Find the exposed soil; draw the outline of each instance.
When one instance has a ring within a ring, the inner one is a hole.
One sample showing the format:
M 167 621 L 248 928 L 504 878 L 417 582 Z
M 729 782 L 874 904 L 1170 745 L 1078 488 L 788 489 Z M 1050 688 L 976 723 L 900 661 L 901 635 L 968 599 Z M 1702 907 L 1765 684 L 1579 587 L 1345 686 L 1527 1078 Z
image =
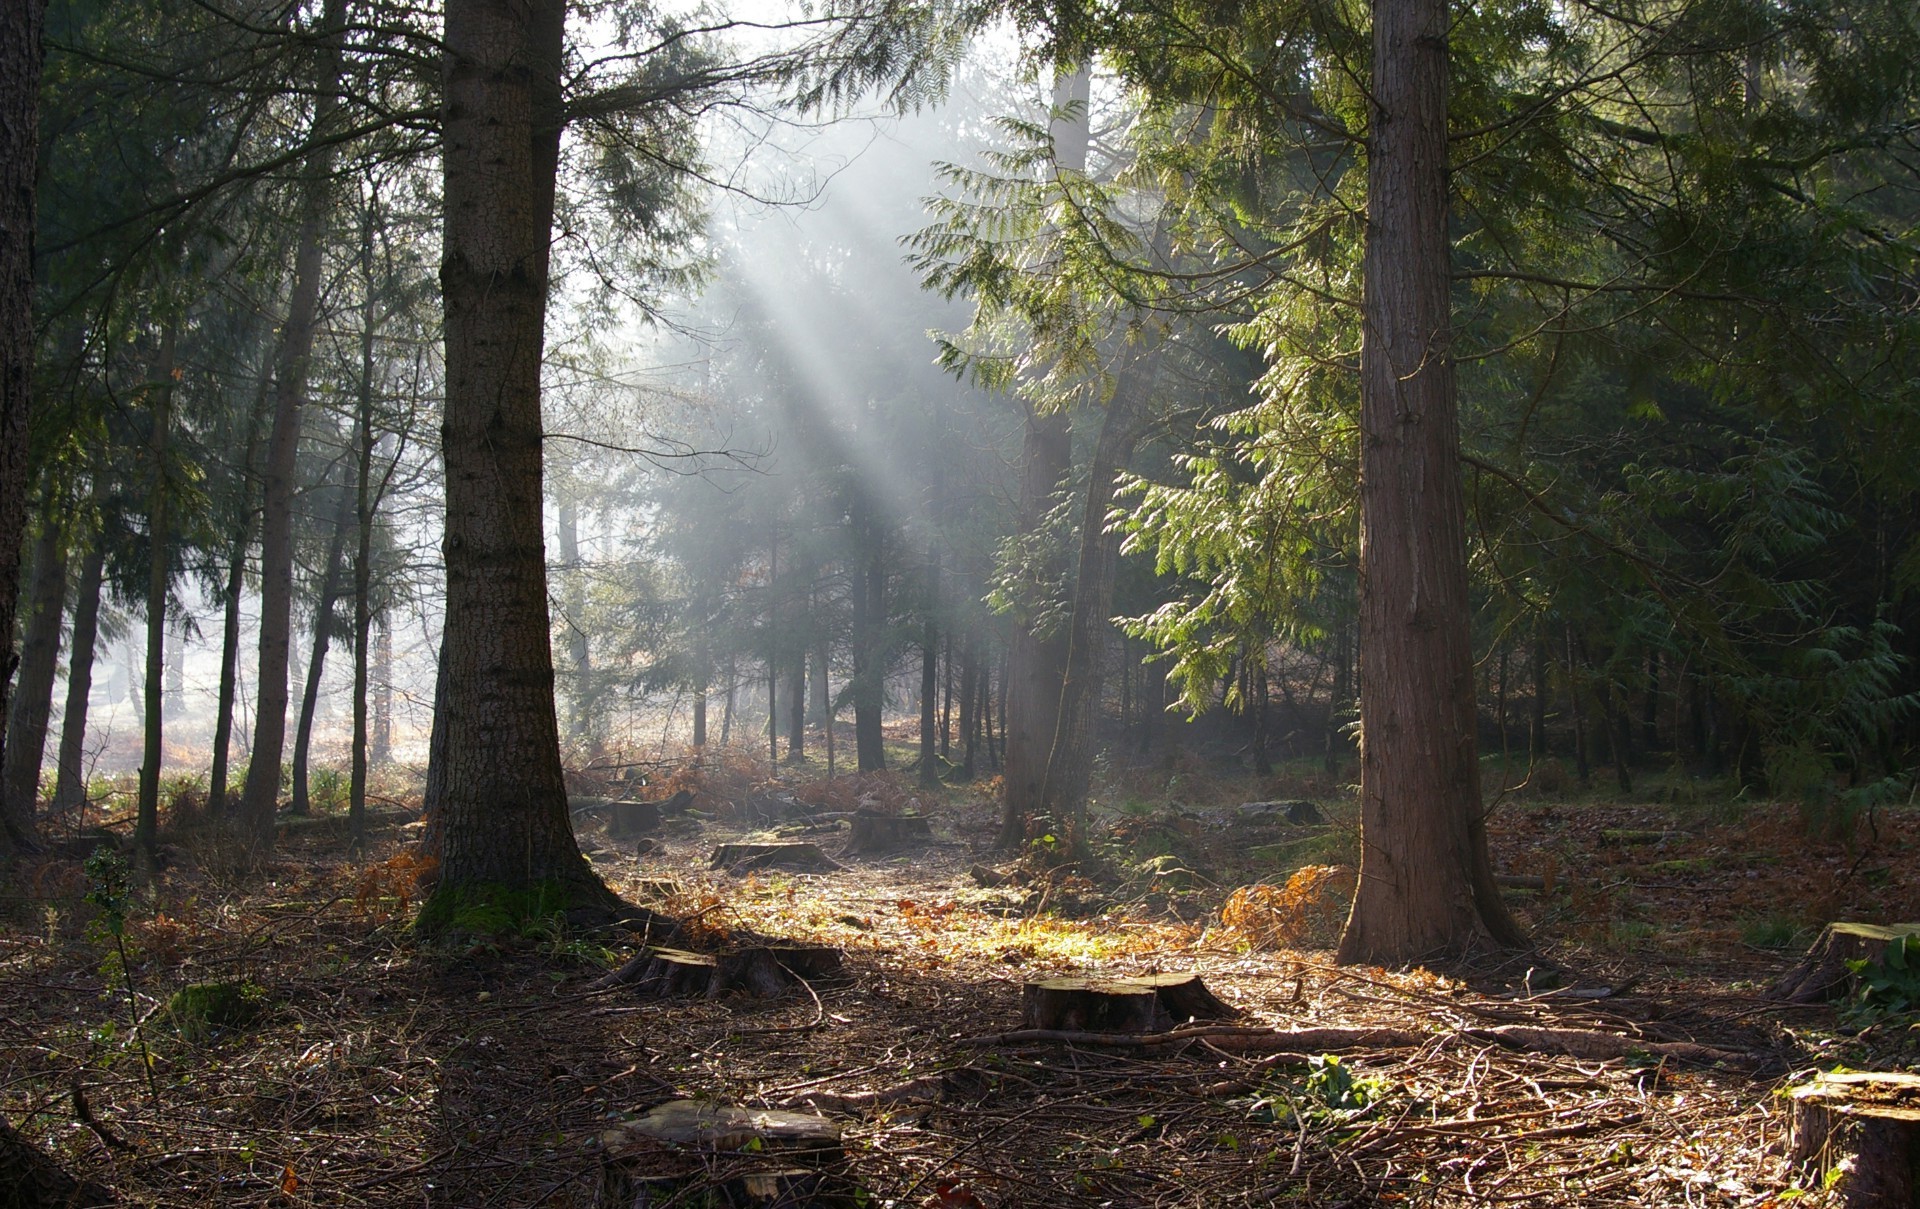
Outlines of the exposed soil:
M 845 1124 L 846 1176 L 875 1205 L 1762 1205 L 1793 1188 L 1779 1086 L 1816 1064 L 1912 1068 L 1920 1035 L 1896 1019 L 1845 1037 L 1829 1007 L 1785 1008 L 1760 996 L 1821 919 L 1920 919 L 1919 820 L 1908 808 L 1860 824 L 1851 843 L 1810 841 L 1791 810 L 1750 806 L 1739 819 L 1681 806 L 1508 802 L 1494 819 L 1499 867 L 1545 883 L 1514 900 L 1548 953 L 1459 975 L 1335 968 L 1326 949 L 1255 950 L 1217 914 L 1227 892 L 1289 845 L 1315 859 L 1338 857 L 1348 818 L 1331 786 L 1256 784 L 1175 768 L 1113 778 L 1105 874 L 983 888 L 970 873 L 995 831 L 990 786 L 924 796 L 896 781 L 754 786 L 735 768 L 637 858 L 634 843 L 589 830 L 595 864 L 621 893 L 691 921 L 696 943 L 743 931 L 841 946 L 850 980 L 765 999 L 661 1000 L 587 988 L 642 940 L 572 935 L 557 927 L 452 951 L 416 947 L 406 933 L 409 831 L 389 819 L 369 864 L 349 863 L 339 828 L 322 824 L 291 833 L 271 869 L 226 873 L 217 844 L 181 844 L 132 914 L 133 974 L 158 1095 L 151 1094 L 102 937 L 90 937 L 80 864 L 54 860 L 29 868 L 0 935 L 0 1111 L 67 1164 L 138 1205 L 586 1206 L 596 1202 L 602 1130 L 666 1100 L 689 1097 L 823 1110 Z M 1240 1012 L 1239 1032 L 1152 1046 L 982 1042 L 1019 1027 L 1021 982 L 1044 974 L 1191 971 Z M 807 833 L 845 868 L 828 874 L 710 871 L 714 844 L 757 835 L 783 792 L 826 814 L 917 806 L 933 817 L 933 844 L 887 858 L 843 852 L 844 830 Z M 243 1027 L 181 1032 L 161 1007 L 181 985 L 245 978 L 264 990 L 265 1014 Z M 1344 1050 L 1335 1063 L 1244 1048 L 1247 1027 L 1377 1026 L 1414 1034 L 1409 1045 Z M 1606 1060 L 1512 1050 L 1491 1039 L 1503 1024 L 1605 1031 L 1651 1047 Z M 1316 796 L 1329 822 L 1308 828 L 1237 809 L 1244 800 Z M 1696 1042 L 1733 1055 L 1717 1065 L 1655 1056 L 1662 1042 Z M 670 1202 L 693 1205 L 727 1174 L 721 1162 Z M 1599 1000 L 1565 997 L 1565 985 L 1622 990 Z M 76 1085 L 95 1124 L 77 1118 Z

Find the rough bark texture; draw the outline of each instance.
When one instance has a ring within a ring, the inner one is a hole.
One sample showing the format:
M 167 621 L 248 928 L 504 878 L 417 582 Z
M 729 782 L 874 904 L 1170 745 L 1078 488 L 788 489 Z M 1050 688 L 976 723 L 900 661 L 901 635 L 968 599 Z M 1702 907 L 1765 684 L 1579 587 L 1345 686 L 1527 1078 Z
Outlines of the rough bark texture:
M 28 414 L 34 343 L 32 312 L 36 172 L 38 159 L 38 97 L 44 0 L 0 0 L 0 718 L 6 715 L 17 658 L 14 645 L 28 472 Z M 0 857 L 31 843 L 31 837 L 16 834 L 4 816 L 0 816 Z M 4 739 L 0 737 L 0 760 L 4 760 Z
M 1856 984 L 1856 977 L 1848 963 L 1852 961 L 1880 962 L 1889 943 L 1920 935 L 1920 922 L 1878 925 L 1855 922 L 1837 922 L 1828 925 L 1800 962 L 1778 978 L 1769 990 L 1769 998 L 1793 1003 L 1816 1003 L 1840 997 L 1850 992 Z
M 1446 0 L 1375 0 L 1362 374 L 1360 614 L 1363 845 L 1359 887 L 1338 953 L 1343 962 L 1395 963 L 1494 945 L 1521 944 L 1523 938 L 1500 899 L 1487 855 L 1479 786 L 1456 398 L 1450 348 Z
M 37 841 L 37 812 L 41 768 L 57 665 L 68 565 L 66 536 L 53 508 L 49 509 L 36 540 L 32 572 L 31 604 L 15 693 L 5 720 L 4 775 L 0 779 L 0 811 L 8 831 Z
M 547 907 L 607 909 L 614 899 L 581 855 L 571 829 L 559 752 L 543 532 L 540 375 L 548 278 L 548 252 L 560 132 L 560 77 L 566 9 L 563 0 L 451 0 L 446 9 L 443 289 L 448 390 L 441 437 L 446 481 L 446 619 L 437 707 L 444 746 L 429 786 L 428 813 L 439 834 L 439 883 L 421 919 L 424 925 L 475 894 L 538 892 Z
M 98 537 L 83 559 L 74 605 L 65 708 L 63 715 L 52 810 L 62 812 L 81 806 L 86 800 L 85 738 L 104 569 L 104 544 Z
M 272 425 L 268 439 L 263 480 L 260 569 L 261 612 L 256 695 L 257 715 L 241 809 L 244 825 L 256 846 L 271 848 L 286 734 L 293 556 L 292 519 L 298 445 L 317 321 L 335 156 L 331 145 L 322 145 L 307 160 L 292 285 L 277 366 Z M 317 81 L 313 132 L 322 133 L 333 124 L 342 61 L 336 32 L 345 24 L 346 0 L 326 0 L 321 22 L 331 45 Z
M 1920 1205 L 1920 1076 L 1911 1073 L 1843 1072 L 1822 1074 L 1788 1092 L 1794 1106 L 1789 1161 L 1824 1186 L 1829 1175 L 1840 1169 L 1834 1180 L 1846 1209 L 1914 1209 Z

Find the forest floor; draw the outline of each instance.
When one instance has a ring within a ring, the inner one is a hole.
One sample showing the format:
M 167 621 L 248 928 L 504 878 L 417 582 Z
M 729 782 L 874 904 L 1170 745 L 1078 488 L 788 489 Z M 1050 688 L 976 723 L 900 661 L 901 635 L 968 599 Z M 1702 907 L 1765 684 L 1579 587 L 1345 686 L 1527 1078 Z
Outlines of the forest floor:
M 582 1206 L 597 1203 L 604 1131 L 656 1103 L 684 1097 L 825 1111 L 843 1123 L 852 1203 L 907 1206 L 1528 1205 L 1821 1205 L 1831 1193 L 1795 1189 L 1780 1087 L 1813 1067 L 1907 1068 L 1920 1061 L 1920 1028 L 1898 1017 L 1860 1031 L 1831 1007 L 1784 1007 L 1762 994 L 1826 919 L 1920 919 L 1920 810 L 1884 809 L 1842 838 L 1813 838 L 1790 807 L 1717 805 L 1705 790 L 1649 792 L 1683 802 L 1509 797 L 1491 820 L 1497 866 L 1528 879 L 1511 900 L 1542 951 L 1468 975 L 1335 967 L 1328 950 L 1338 906 L 1304 892 L 1336 883 L 1314 874 L 1284 890 L 1240 894 L 1222 923 L 1231 889 L 1352 858 L 1352 806 L 1339 778 L 1307 770 L 1265 781 L 1183 760 L 1101 776 L 1103 876 L 986 888 L 972 874 L 996 831 L 991 783 L 924 793 L 900 778 L 822 780 L 809 768 L 776 783 L 744 756 L 668 780 L 703 791 L 645 858 L 593 828 L 583 833 L 597 869 L 629 899 L 698 923 L 708 941 L 745 931 L 840 946 L 849 978 L 773 998 L 659 999 L 588 988 L 639 944 L 551 925 L 454 949 L 417 945 L 407 933 L 413 832 L 391 812 L 367 861 L 348 861 L 337 816 L 289 827 L 271 866 L 246 868 L 183 826 L 163 868 L 136 896 L 127 931 L 134 1008 L 75 859 L 25 866 L 0 927 L 0 1113 L 69 1165 L 133 1205 Z M 1021 983 L 1048 974 L 1193 971 L 1240 1013 L 1236 1032 L 1134 1048 L 998 1039 L 1021 1024 Z M 714 844 L 752 833 L 747 806 L 786 795 L 819 809 L 920 809 L 934 818 L 933 843 L 887 858 L 839 854 L 845 832 L 813 832 L 840 871 L 733 875 L 707 869 Z M 242 979 L 258 990 L 227 1028 L 177 1028 L 163 1004 L 187 984 Z M 1382 1028 L 1379 1044 L 1274 1054 L 1246 1041 L 1245 1029 Z M 1615 1058 L 1567 1057 L 1510 1025 L 1604 1033 L 1634 1040 Z M 1244 802 L 1314 800 L 1325 823 L 1300 825 Z M 1688 1061 L 1658 1047 L 1679 1040 L 1727 1051 L 1720 1061 Z M 694 1204 L 727 1173 L 654 1204 Z

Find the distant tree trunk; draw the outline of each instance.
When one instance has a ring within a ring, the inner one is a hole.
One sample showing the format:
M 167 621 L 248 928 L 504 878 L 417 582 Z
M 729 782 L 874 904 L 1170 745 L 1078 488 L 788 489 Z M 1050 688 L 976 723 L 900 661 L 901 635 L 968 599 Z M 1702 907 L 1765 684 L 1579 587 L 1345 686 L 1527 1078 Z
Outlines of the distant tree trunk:
M 589 643 L 584 625 L 585 597 L 578 540 L 578 507 L 572 499 L 566 499 L 559 504 L 557 532 L 562 572 L 565 576 L 565 643 L 571 682 L 570 686 L 567 735 L 570 740 L 584 740 L 589 734 L 592 691 Z
M 976 775 L 977 747 L 980 729 L 980 669 L 975 640 L 970 635 L 963 648 L 960 699 L 959 727 L 962 740 L 962 756 L 960 779 L 969 783 Z
M 332 197 L 333 145 L 322 140 L 306 160 L 300 192 L 300 217 L 292 283 L 277 365 L 273 413 L 264 466 L 260 566 L 261 612 L 252 750 L 241 804 L 241 821 L 255 847 L 267 851 L 273 844 L 287 720 L 293 562 L 293 508 L 299 439 L 315 336 Z M 325 0 L 319 26 L 325 49 L 316 83 L 311 133 L 322 134 L 333 127 L 342 68 L 341 32 L 346 22 L 346 0 Z
M 40 773 L 55 681 L 68 572 L 68 534 L 64 529 L 59 495 L 50 484 L 48 502 L 35 543 L 26 630 L 16 687 L 6 719 L 4 774 L 0 779 L 0 812 L 8 831 L 36 842 Z
M 346 534 L 352 522 L 352 508 L 355 497 L 342 492 L 340 505 L 329 541 L 313 626 L 313 637 L 297 726 L 293 758 L 290 812 L 298 817 L 310 813 L 309 762 L 312 730 L 320 689 L 335 623 L 334 613 L 341 593 L 340 581 Z
M 777 696 L 779 628 L 775 596 L 778 579 L 778 535 L 777 528 L 769 543 L 768 582 L 768 595 L 766 617 L 766 672 L 767 700 L 765 728 L 770 766 L 778 760 L 778 711 Z
M 1565 661 L 1568 705 L 1572 728 L 1577 780 L 1583 787 L 1589 784 L 1591 775 L 1589 739 L 1581 697 L 1583 685 L 1586 678 L 1584 667 L 1577 659 L 1571 628 L 1567 627 L 1565 641 Z
M 799 645 L 793 653 L 788 682 L 788 701 L 789 739 L 786 759 L 789 764 L 799 764 L 805 760 L 807 689 L 807 651 L 805 645 Z
M 1548 754 L 1547 729 L 1548 705 L 1548 650 L 1544 638 L 1536 635 L 1532 645 L 1531 657 L 1532 687 L 1531 713 L 1528 739 L 1530 760 L 1544 760 Z
M 726 679 L 727 687 L 724 701 L 721 725 L 720 744 L 723 748 L 728 745 L 735 711 L 737 684 L 737 668 L 735 657 L 729 654 L 726 670 Z
M 1061 687 L 1065 679 L 1068 635 L 1063 628 L 1042 633 L 1016 619 L 1012 631 L 1008 681 L 1002 816 L 997 846 L 1008 851 L 1026 843 L 1029 822 L 1041 812 L 1047 761 L 1056 727 Z M 1022 479 L 1019 523 L 1023 532 L 1038 532 L 1052 506 L 1055 493 L 1071 469 L 1071 432 L 1065 416 L 1028 416 L 1021 459 Z
M 1352 696 L 1352 626 L 1344 618 L 1335 625 L 1333 662 L 1326 723 L 1323 767 L 1332 774 L 1339 768 L 1342 756 L 1348 745 L 1344 721 Z
M 6 717 L 18 658 L 14 645 L 21 564 L 25 532 L 28 477 L 29 396 L 35 349 L 33 265 L 36 172 L 40 160 L 38 109 L 44 0 L 10 0 L 0 6 L 0 717 Z M 0 855 L 37 848 L 36 836 L 18 830 L 14 820 L 0 814 Z M 4 762 L 4 736 L 0 731 L 0 762 Z
M 1271 776 L 1274 770 L 1269 751 L 1269 725 L 1268 714 L 1269 681 L 1265 658 L 1254 660 L 1252 672 L 1253 709 L 1253 761 L 1256 774 L 1263 777 Z
M 431 934 L 467 901 L 508 895 L 518 910 L 603 912 L 616 902 L 577 848 L 568 811 L 555 707 L 544 537 L 540 376 L 549 278 L 549 250 L 563 111 L 564 0 L 449 0 L 444 9 L 443 260 L 446 400 L 442 429 L 446 501 L 446 629 L 438 710 L 445 718 L 445 773 L 430 805 L 442 818 L 440 877 L 418 923 Z
M 151 427 L 149 445 L 151 472 L 148 505 L 149 564 L 146 609 L 146 651 L 143 724 L 144 738 L 134 837 L 135 846 L 151 854 L 157 848 L 159 784 L 163 759 L 163 720 L 167 599 L 171 578 L 172 535 L 169 518 L 170 494 L 167 479 L 174 382 L 176 324 L 170 318 L 163 331 L 155 384 L 150 389 Z
M 852 592 L 854 643 L 854 669 L 852 691 L 854 709 L 857 765 L 859 772 L 881 771 L 886 767 L 882 727 L 886 671 L 882 644 L 886 625 L 886 569 L 884 542 L 870 508 L 862 508 L 862 517 L 855 527 L 862 543 L 853 560 Z
M 1122 369 L 1095 444 L 1082 503 L 1074 598 L 1069 621 L 1067 659 L 1041 797 L 1043 814 L 1064 831 L 1076 858 L 1090 853 L 1085 809 L 1096 745 L 1101 683 L 1101 656 L 1111 628 L 1112 599 L 1118 559 L 1119 536 L 1105 531 L 1117 481 L 1133 454 L 1159 374 L 1161 345 L 1132 357 Z
M 376 616 L 378 636 L 375 646 L 376 663 L 373 670 L 374 690 L 372 732 L 368 762 L 375 768 L 385 767 L 391 760 L 392 742 L 392 626 L 390 616 L 384 610 Z
M 1166 710 L 1166 675 L 1149 664 L 1143 663 L 1142 716 L 1138 747 L 1139 754 L 1146 755 L 1151 749 L 1159 721 Z
M 104 539 L 96 535 L 82 561 L 73 615 L 65 710 L 63 716 L 53 806 L 55 813 L 82 807 L 89 794 L 85 764 L 85 741 L 105 558 Z
M 1659 710 L 1661 679 L 1661 663 L 1659 650 L 1655 649 L 1648 652 L 1647 661 L 1647 678 L 1642 706 L 1641 728 L 1643 745 L 1649 753 L 1660 750 Z
M 810 711 L 815 724 L 824 727 L 830 726 L 832 708 L 829 687 L 829 639 L 823 635 L 815 645 L 811 658 L 811 702 Z
M 352 649 L 354 654 L 349 786 L 349 851 L 358 856 L 366 849 L 366 807 L 369 769 L 369 645 L 373 621 L 373 531 L 378 499 L 372 480 L 375 443 L 374 418 L 377 328 L 379 321 L 373 263 L 377 210 L 370 204 L 363 225 L 361 247 L 362 302 L 359 375 L 354 426 L 355 475 L 354 512 L 356 546 L 354 556 Z
M 212 747 L 208 797 L 208 814 L 215 818 L 225 817 L 228 805 L 229 760 L 237 685 L 241 596 L 244 590 L 244 577 L 249 525 L 242 524 L 239 537 L 231 544 L 227 575 L 223 590 L 223 608 L 221 662 Z
M 922 669 L 920 692 L 920 784 L 931 786 L 939 783 L 939 770 L 936 760 L 937 735 L 936 730 L 936 702 L 938 687 L 939 633 L 935 617 L 940 598 L 940 556 L 937 548 L 930 548 L 928 555 L 928 600 L 922 638 Z
M 1464 518 L 1451 340 L 1448 210 L 1448 0 L 1374 0 L 1361 379 L 1360 705 L 1362 716 L 1362 855 L 1356 895 L 1337 955 L 1342 962 L 1392 964 L 1524 939 L 1501 899 L 1488 856 L 1479 783 Z
M 939 725 L 939 754 L 944 761 L 950 759 L 951 747 L 952 712 L 954 688 L 953 649 L 952 626 L 943 634 L 944 650 L 942 661 L 942 696 Z
M 693 685 L 692 724 L 692 745 L 697 751 L 704 748 L 707 742 L 707 715 L 709 688 L 709 677 L 707 671 L 707 656 L 704 645 L 697 650 L 695 680 Z

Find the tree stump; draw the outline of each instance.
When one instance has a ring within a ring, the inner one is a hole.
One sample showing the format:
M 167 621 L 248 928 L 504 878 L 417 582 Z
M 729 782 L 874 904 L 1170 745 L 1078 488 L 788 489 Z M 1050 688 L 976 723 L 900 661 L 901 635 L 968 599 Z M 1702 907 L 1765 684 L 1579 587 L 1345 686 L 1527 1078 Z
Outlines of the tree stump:
M 1052 978 L 1025 983 L 1022 995 L 1023 1028 L 1083 1032 L 1141 1033 L 1162 1032 L 1188 1020 L 1217 1020 L 1234 1018 L 1239 1013 L 1213 995 L 1197 975 L 1166 973 L 1114 979 Z
M 1853 984 L 1853 975 L 1847 964 L 1849 960 L 1879 961 L 1890 941 L 1920 934 L 1920 923 L 1904 923 L 1884 926 L 1854 922 L 1837 922 L 1829 924 L 1801 962 L 1781 976 L 1770 989 L 1770 997 L 1792 1003 L 1813 1003 L 1845 995 Z
M 648 947 L 618 969 L 591 984 L 594 991 L 629 986 L 640 995 L 663 998 L 717 998 L 737 992 L 759 997 L 775 997 L 800 982 L 830 982 L 844 977 L 840 950 L 826 946 L 798 945 L 748 946 L 711 955 L 664 947 Z
M 830 858 L 813 842 L 746 842 L 724 843 L 715 848 L 709 867 L 739 873 L 765 869 L 778 868 L 804 872 L 830 872 L 843 868 Z
M 1789 1092 L 1794 1108 L 1790 1156 L 1793 1164 L 1821 1180 L 1840 1163 L 1851 1159 L 1850 1166 L 1840 1178 L 1839 1187 L 1847 1209 L 1920 1209 L 1920 1075 L 1907 1073 L 1847 1072 L 1823 1074 Z
M 859 809 L 851 818 L 848 851 L 858 853 L 872 853 L 889 852 L 910 844 L 929 842 L 932 836 L 930 822 L 926 816 L 914 814 L 892 815 Z
M 660 804 L 653 802 L 616 801 L 609 803 L 606 815 L 608 832 L 616 838 L 637 837 L 657 830 L 663 821 Z
M 25 1139 L 4 1118 L 0 1118 L 0 1205 L 12 1209 L 95 1209 L 117 1203 L 114 1194 L 100 1185 L 74 1177 L 43 1151 Z
M 660 1105 L 637 1119 L 601 1133 L 601 1180 L 597 1204 L 608 1209 L 631 1209 L 679 1204 L 814 1206 L 835 1209 L 856 1204 L 856 1192 L 839 1172 L 845 1158 L 839 1126 L 821 1115 L 788 1111 L 751 1109 L 706 1101 L 681 1100 Z

